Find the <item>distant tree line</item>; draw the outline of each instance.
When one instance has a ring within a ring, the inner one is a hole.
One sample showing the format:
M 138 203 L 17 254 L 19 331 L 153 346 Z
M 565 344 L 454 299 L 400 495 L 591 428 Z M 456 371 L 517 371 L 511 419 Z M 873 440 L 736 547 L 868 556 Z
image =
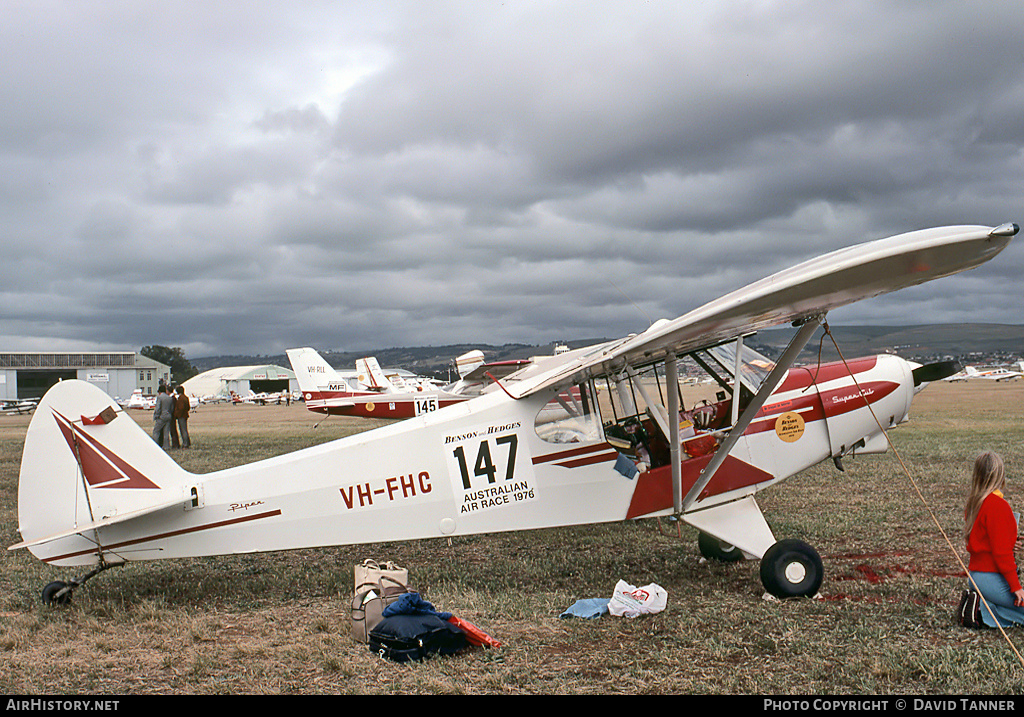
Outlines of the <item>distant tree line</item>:
M 183 350 L 179 347 L 170 347 L 158 345 L 143 346 L 140 353 L 144 356 L 169 366 L 171 370 L 171 380 L 174 385 L 180 384 L 199 373 L 199 372 L 186 357 Z

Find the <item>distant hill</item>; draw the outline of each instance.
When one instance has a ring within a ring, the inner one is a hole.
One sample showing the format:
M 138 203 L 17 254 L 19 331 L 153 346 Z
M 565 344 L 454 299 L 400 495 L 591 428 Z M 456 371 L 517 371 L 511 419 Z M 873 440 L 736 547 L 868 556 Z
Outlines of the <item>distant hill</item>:
M 965 363 L 1008 363 L 1024 357 L 1024 325 L 988 324 L 933 324 L 901 327 L 867 326 L 830 326 L 831 333 L 843 356 L 850 357 L 883 353 L 893 353 L 908 359 L 927 361 L 955 359 Z M 782 329 L 770 329 L 750 338 L 751 345 L 760 345 L 774 352 L 782 352 L 793 331 Z M 839 357 L 832 340 L 819 330 L 800 356 L 804 362 L 810 356 L 816 357 L 820 346 L 822 357 L 830 361 Z
M 1008 363 L 1024 358 L 1024 325 L 990 324 L 934 324 L 900 327 L 876 326 L 831 326 L 830 331 L 845 358 L 882 353 L 894 353 L 906 358 L 924 362 L 947 359 L 976 364 Z M 506 344 L 497 346 L 482 344 L 454 344 L 442 346 L 387 348 L 361 352 L 323 352 L 324 358 L 335 368 L 351 369 L 358 358 L 374 355 L 383 367 L 406 369 L 418 374 L 447 379 L 454 358 L 468 351 L 480 348 L 488 361 L 512 360 L 553 354 L 555 345 Z M 201 372 L 217 367 L 260 364 L 271 364 L 290 367 L 287 356 L 282 355 L 216 356 L 191 359 L 191 363 Z M 771 358 L 776 358 L 784 349 L 793 333 L 791 329 L 780 328 L 763 331 L 747 339 L 748 344 Z M 801 354 L 800 362 L 817 360 L 819 346 L 823 360 L 835 360 L 839 356 L 832 340 L 819 331 Z M 606 339 L 595 338 L 564 342 L 572 348 L 590 345 Z

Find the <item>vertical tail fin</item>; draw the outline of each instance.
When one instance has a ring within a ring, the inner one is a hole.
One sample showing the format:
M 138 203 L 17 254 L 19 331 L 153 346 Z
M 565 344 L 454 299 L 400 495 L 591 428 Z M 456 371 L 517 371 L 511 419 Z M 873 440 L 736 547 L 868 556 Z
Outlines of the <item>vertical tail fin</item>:
M 350 389 L 342 378 L 335 370 L 315 349 L 307 348 L 288 349 L 286 353 L 291 364 L 301 391 L 305 394 L 319 395 L 323 391 L 331 390 L 338 391 L 346 391 Z
M 19 530 L 25 543 L 41 543 L 29 546 L 34 555 L 46 561 L 61 565 L 95 564 L 101 555 L 116 562 L 119 556 L 104 552 L 97 533 L 84 527 L 184 501 L 188 485 L 196 485 L 196 477 L 182 469 L 153 439 L 104 392 L 85 381 L 67 380 L 54 385 L 43 397 L 26 433 L 18 491 Z M 67 536 L 50 542 L 42 542 L 52 536 Z M 74 533 L 77 527 L 83 527 L 82 535 Z
M 366 357 L 356 361 L 356 368 L 359 375 L 359 379 L 364 385 L 369 387 L 374 390 L 389 392 L 396 390 L 384 373 L 375 357 Z
M 458 373 L 461 378 L 465 378 L 471 371 L 484 364 L 484 353 L 480 350 L 473 350 L 457 357 L 455 361 Z

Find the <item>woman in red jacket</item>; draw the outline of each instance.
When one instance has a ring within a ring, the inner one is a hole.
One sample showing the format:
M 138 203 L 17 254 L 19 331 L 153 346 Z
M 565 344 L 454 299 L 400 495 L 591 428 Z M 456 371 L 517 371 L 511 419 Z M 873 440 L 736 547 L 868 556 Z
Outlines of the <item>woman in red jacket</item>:
M 968 568 L 972 579 L 988 605 L 981 608 L 982 621 L 989 627 L 997 626 L 992 612 L 1003 627 L 1013 624 L 1024 624 L 1024 591 L 1019 580 L 1014 554 L 1018 531 L 1017 519 L 1001 492 L 1006 483 L 1003 460 L 994 452 L 983 452 L 975 461 L 972 483 L 965 508 L 965 530 L 970 558 Z

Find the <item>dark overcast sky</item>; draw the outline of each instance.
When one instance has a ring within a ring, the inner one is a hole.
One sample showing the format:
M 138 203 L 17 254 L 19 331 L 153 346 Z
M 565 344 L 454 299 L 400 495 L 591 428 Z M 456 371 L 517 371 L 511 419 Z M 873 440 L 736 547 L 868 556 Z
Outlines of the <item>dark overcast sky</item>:
M 673 316 L 803 259 L 853 243 L 938 225 L 1024 223 L 1024 2 L 1010 2 L 598 2 L 197 2 L 8 0 L 0 4 L 0 204 L 0 350 L 136 350 L 147 343 L 180 346 L 192 357 L 226 353 L 275 353 L 293 345 L 348 350 L 423 344 L 527 342 L 621 335 Z M 831 323 L 1020 322 L 1024 240 L 1020 239 L 979 270 L 835 312 Z

